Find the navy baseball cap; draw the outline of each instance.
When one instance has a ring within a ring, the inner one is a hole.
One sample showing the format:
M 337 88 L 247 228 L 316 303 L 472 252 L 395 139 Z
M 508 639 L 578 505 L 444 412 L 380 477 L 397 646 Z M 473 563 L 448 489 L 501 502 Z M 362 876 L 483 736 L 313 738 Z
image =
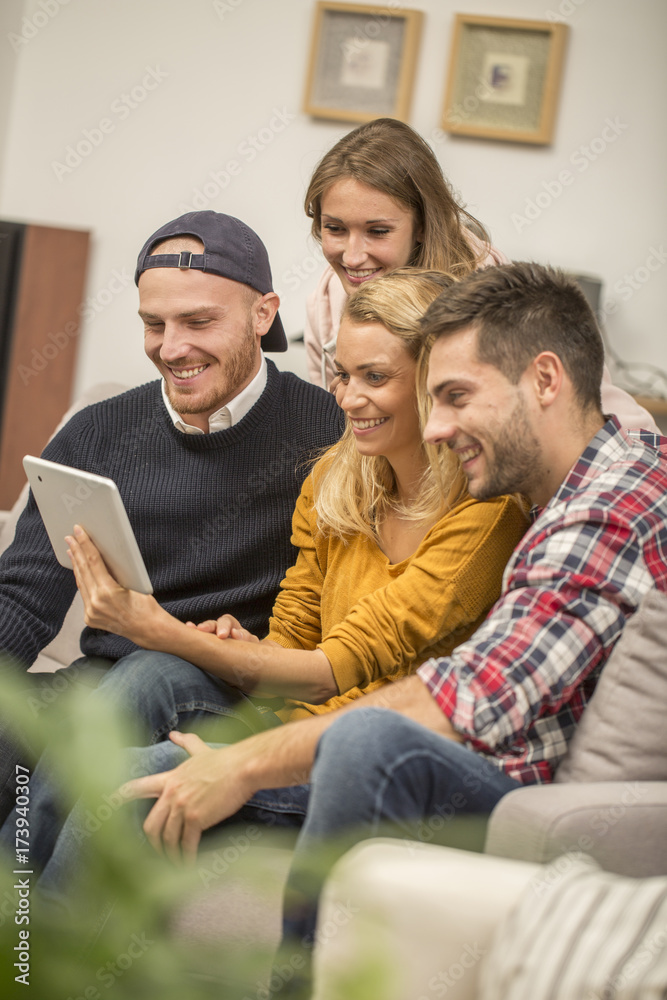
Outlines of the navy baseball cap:
M 231 216 L 211 211 L 200 211 L 188 213 L 168 223 L 155 232 L 144 245 L 138 257 L 135 279 L 137 284 L 142 273 L 149 268 L 162 267 L 193 268 L 217 275 L 248 285 L 263 294 L 273 291 L 271 272 L 266 248 L 256 233 L 241 221 Z M 199 254 L 188 251 L 177 253 L 151 254 L 152 247 L 169 237 L 190 235 L 198 238 L 204 245 L 204 253 Z M 262 346 L 265 351 L 282 352 L 287 351 L 288 344 L 280 316 L 277 312 L 272 325 L 262 339 Z

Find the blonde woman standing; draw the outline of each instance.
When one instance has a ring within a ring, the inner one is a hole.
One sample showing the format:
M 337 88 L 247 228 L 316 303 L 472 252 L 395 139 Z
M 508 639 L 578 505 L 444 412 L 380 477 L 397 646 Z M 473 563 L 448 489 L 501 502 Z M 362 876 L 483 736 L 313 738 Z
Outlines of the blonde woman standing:
M 458 278 L 472 269 L 508 261 L 503 254 L 492 247 L 481 224 L 458 204 L 429 145 L 409 126 L 394 119 L 383 118 L 367 123 L 353 130 L 328 151 L 315 169 L 305 197 L 305 211 L 312 220 L 312 234 L 321 245 L 328 265 L 308 301 L 305 340 L 310 380 L 327 387 L 334 373 L 332 357 L 345 298 L 364 283 L 398 267 L 411 266 L 441 270 Z

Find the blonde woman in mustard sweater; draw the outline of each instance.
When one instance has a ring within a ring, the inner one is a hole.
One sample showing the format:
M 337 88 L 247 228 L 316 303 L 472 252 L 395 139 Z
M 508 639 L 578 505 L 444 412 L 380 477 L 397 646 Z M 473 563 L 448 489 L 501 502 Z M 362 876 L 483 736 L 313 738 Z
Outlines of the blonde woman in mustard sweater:
M 475 631 L 499 595 L 504 567 L 528 523 L 521 501 L 512 495 L 482 502 L 471 499 L 454 453 L 422 443 L 427 404 L 420 386 L 423 370 L 419 320 L 432 300 L 450 285 L 452 278 L 438 272 L 404 268 L 360 288 L 346 303 L 336 353 L 336 397 L 348 420 L 341 441 L 322 456 L 305 481 L 293 518 L 293 544 L 299 549 L 295 565 L 286 573 L 273 611 L 269 634 L 261 642 L 229 616 L 192 628 L 172 618 L 152 597 L 124 590 L 111 579 L 90 540 L 82 533 L 70 541 L 73 560 L 89 626 L 117 632 L 145 649 L 172 654 L 202 669 L 199 686 L 226 691 L 284 700 L 270 721 L 274 724 L 333 708 L 409 673 L 430 656 L 445 655 Z M 140 653 L 143 669 L 151 654 Z

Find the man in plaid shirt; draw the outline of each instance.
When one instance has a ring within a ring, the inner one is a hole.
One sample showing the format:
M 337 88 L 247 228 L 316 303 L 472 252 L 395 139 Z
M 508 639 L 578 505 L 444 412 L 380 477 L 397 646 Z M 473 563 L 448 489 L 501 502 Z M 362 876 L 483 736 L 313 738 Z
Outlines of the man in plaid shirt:
M 595 435 L 547 504 L 531 509 L 532 526 L 515 551 L 505 571 L 502 596 L 471 640 L 459 646 L 449 658 L 425 663 L 417 672 L 465 745 L 493 761 L 503 772 L 523 783 L 551 781 L 604 664 L 629 617 L 652 586 L 667 591 L 667 440 L 649 432 L 624 432 L 613 415 Z

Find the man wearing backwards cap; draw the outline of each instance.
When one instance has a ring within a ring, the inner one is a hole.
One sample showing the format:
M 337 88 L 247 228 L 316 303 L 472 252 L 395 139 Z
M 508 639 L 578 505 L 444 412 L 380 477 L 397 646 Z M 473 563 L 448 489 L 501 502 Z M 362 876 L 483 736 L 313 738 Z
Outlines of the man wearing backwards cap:
M 119 487 L 159 602 L 180 620 L 202 621 L 228 611 L 254 633 L 265 631 L 280 581 L 296 555 L 290 543 L 291 516 L 311 456 L 336 441 L 341 431 L 339 409 L 331 395 L 266 361 L 261 349 L 284 352 L 287 346 L 265 246 L 252 230 L 235 218 L 209 211 L 186 214 L 156 231 L 140 251 L 135 274 L 145 332 L 145 350 L 163 378 L 78 412 L 44 449 L 44 458 L 113 478 Z M 0 652 L 21 668 L 27 668 L 60 628 L 77 589 L 72 572 L 57 563 L 32 497 L 18 524 L 15 541 L 0 559 Z M 80 642 L 84 658 L 68 671 L 81 678 L 92 657 L 106 669 L 95 696 L 112 697 L 139 708 L 147 729 L 140 735 L 150 743 L 174 727 L 173 711 L 187 722 L 189 705 L 179 703 L 179 688 L 188 687 L 187 665 L 175 657 L 161 657 L 162 690 L 156 688 L 154 671 L 139 677 L 135 644 L 113 634 L 85 628 Z M 205 704 L 211 712 L 228 712 L 226 694 L 211 688 Z M 3 747 L 0 786 L 15 772 L 11 750 Z M 40 692 L 48 682 L 39 674 Z M 40 712 L 49 701 L 40 696 Z
M 145 244 L 139 256 L 135 276 L 140 296 L 140 315 L 145 324 L 146 352 L 162 374 L 165 404 L 177 412 L 187 434 L 193 426 L 203 432 L 226 428 L 232 421 L 228 402 L 237 399 L 231 412 L 244 414 L 249 408 L 244 391 L 258 378 L 249 395 L 250 405 L 258 399 L 266 384 L 267 367 L 260 350 L 260 339 L 265 350 L 283 352 L 288 346 L 278 311 L 279 300 L 272 287 L 270 268 L 265 248 L 253 232 L 239 220 L 208 211 L 188 214 L 162 227 Z M 211 314 L 208 304 L 210 293 L 219 301 Z M 170 308 L 175 322 L 164 325 Z M 185 296 L 185 310 L 179 313 L 180 297 Z M 206 275 L 217 275 L 219 280 L 212 280 Z

